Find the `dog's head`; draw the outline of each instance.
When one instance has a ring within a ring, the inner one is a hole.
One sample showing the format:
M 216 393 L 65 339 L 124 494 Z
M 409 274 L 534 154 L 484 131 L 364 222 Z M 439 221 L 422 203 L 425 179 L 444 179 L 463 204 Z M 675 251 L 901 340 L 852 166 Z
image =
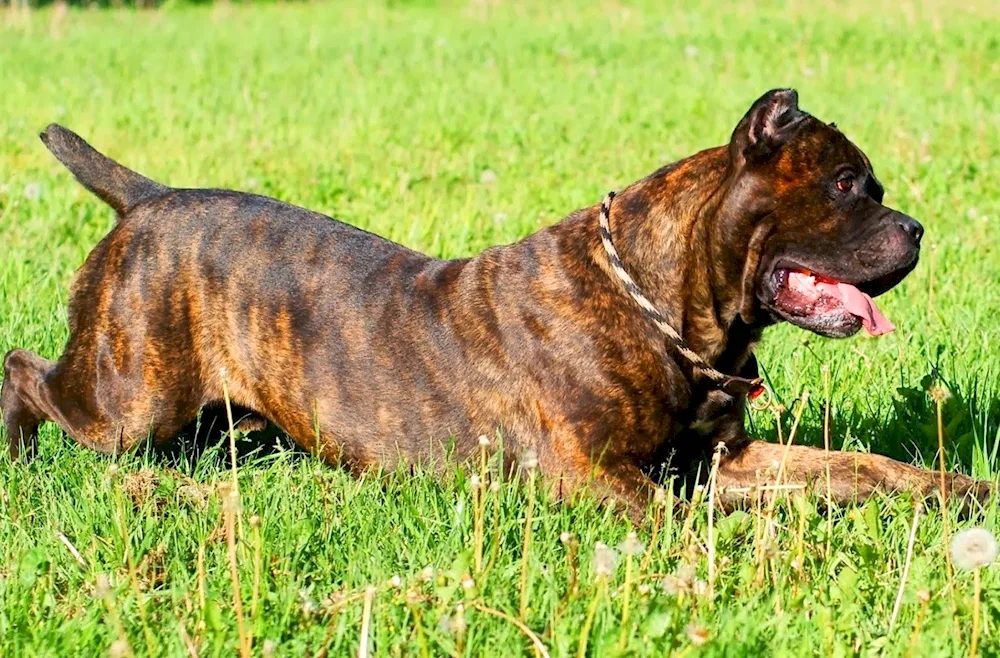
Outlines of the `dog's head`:
M 894 287 L 916 266 L 923 229 L 917 221 L 882 204 L 883 190 L 867 157 L 832 124 L 825 123 L 800 110 L 795 90 L 772 90 L 756 101 L 734 130 L 729 146 L 731 174 L 726 206 L 740 210 L 726 214 L 740 226 L 730 226 L 731 235 L 742 235 L 748 248 L 743 268 L 740 312 L 746 322 L 783 319 L 824 336 L 846 337 L 864 327 L 876 335 L 893 329 L 870 299 Z

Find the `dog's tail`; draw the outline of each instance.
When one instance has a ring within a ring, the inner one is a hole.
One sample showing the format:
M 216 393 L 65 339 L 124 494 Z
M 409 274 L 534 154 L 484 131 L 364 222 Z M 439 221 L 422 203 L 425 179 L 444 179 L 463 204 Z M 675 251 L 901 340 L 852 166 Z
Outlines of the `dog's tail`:
M 108 204 L 122 217 L 139 203 L 163 195 L 171 189 L 155 182 L 123 166 L 100 153 L 75 133 L 57 124 L 50 124 L 40 135 L 41 140 L 52 153 L 76 178 L 86 188 Z

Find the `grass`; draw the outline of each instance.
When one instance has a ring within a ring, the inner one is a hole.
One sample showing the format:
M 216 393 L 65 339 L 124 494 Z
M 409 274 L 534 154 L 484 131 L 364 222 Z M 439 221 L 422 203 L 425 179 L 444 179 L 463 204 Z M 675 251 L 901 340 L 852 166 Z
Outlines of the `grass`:
M 46 152 L 35 136 L 51 120 L 63 122 L 129 165 L 167 184 L 249 189 L 322 211 L 440 257 L 460 256 L 521 237 L 679 157 L 724 141 L 751 101 L 771 86 L 796 86 L 804 108 L 836 123 L 872 157 L 892 205 L 922 220 L 927 230 L 923 263 L 881 306 L 900 329 L 881 340 L 826 341 L 785 326 L 770 331 L 758 355 L 776 395 L 788 408 L 781 434 L 789 436 L 796 397 L 810 391 L 794 440 L 823 446 L 824 366 L 829 367 L 832 446 L 876 451 L 933 468 L 938 446 L 937 411 L 925 389 L 938 380 L 953 393 L 940 411 L 948 466 L 996 481 L 1000 446 L 1000 64 L 996 5 L 935 2 L 745 3 L 727 10 L 699 0 L 692 3 L 473 3 L 433 8 L 421 3 L 184 7 L 156 11 L 0 11 L 0 351 L 21 346 L 55 358 L 67 336 L 66 299 L 70 276 L 114 221 L 109 210 L 84 192 Z M 41 432 L 40 457 L 26 468 L 0 459 L 0 641 L 3 655 L 177 655 L 356 655 L 467 655 L 576 655 L 582 645 L 592 655 L 962 655 L 971 641 L 973 574 L 957 571 L 949 588 L 941 515 L 933 506 L 919 518 L 898 618 L 888 630 L 916 512 L 907 498 L 881 499 L 827 515 L 814 499 L 712 520 L 712 596 L 708 595 L 708 506 L 650 510 L 650 521 L 635 530 L 646 551 L 624 563 L 594 578 L 595 545 L 622 543 L 631 527 L 617 513 L 586 500 L 562 507 L 536 494 L 530 543 L 525 540 L 526 488 L 485 476 L 474 493 L 468 472 L 455 469 L 445 478 L 395 473 L 356 479 L 287 448 L 279 439 L 240 440 L 239 499 L 230 498 L 229 443 L 109 459 L 76 447 L 49 424 Z M 1000 652 L 1000 575 L 983 570 L 980 651 L 987 656 Z M 775 417 L 767 411 L 749 414 L 754 435 L 775 440 Z M 950 532 L 973 523 L 995 528 L 998 508 L 993 503 L 972 522 L 949 517 Z

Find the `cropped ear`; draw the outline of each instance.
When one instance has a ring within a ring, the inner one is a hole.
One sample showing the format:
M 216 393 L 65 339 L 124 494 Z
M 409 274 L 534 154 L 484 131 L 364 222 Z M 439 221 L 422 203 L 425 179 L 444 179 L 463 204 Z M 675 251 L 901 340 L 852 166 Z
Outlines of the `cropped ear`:
M 755 102 L 734 130 L 730 144 L 730 152 L 733 162 L 741 164 L 766 159 L 775 153 L 794 133 L 801 121 L 810 115 L 799 110 L 797 92 L 792 89 L 775 89 L 766 93 Z

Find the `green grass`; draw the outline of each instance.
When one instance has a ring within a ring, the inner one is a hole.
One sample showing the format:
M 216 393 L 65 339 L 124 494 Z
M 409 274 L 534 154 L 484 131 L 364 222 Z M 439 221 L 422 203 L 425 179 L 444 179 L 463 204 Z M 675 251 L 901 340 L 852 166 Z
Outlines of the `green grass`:
M 921 220 L 927 229 L 923 262 L 881 305 L 898 332 L 878 340 L 827 341 L 785 326 L 769 331 L 758 355 L 777 396 L 788 405 L 806 388 L 811 394 L 796 441 L 822 445 L 822 365 L 832 368 L 833 445 L 882 453 L 932 466 L 937 445 L 935 414 L 924 388 L 936 376 L 954 393 L 943 412 L 949 466 L 996 481 L 1000 438 L 1000 53 L 996 6 L 867 2 L 740 5 L 728 11 L 701 0 L 696 3 L 516 4 L 479 2 L 433 9 L 420 4 L 179 8 L 151 11 L 0 12 L 0 351 L 20 346 L 56 358 L 67 335 L 66 302 L 70 276 L 113 223 L 112 212 L 86 193 L 46 152 L 35 136 L 51 120 L 66 124 L 118 159 L 163 182 L 180 186 L 223 186 L 256 191 L 319 210 L 437 256 L 457 257 L 526 235 L 675 159 L 725 140 L 752 100 L 773 86 L 796 86 L 804 108 L 837 124 L 871 156 L 891 204 Z M 528 639 L 514 624 L 476 609 L 481 604 L 517 617 L 526 492 L 510 483 L 486 495 L 486 555 L 497 555 L 486 575 L 473 573 L 473 502 L 466 474 L 369 476 L 359 480 L 289 450 L 252 451 L 244 440 L 237 567 L 255 655 L 315 655 L 327 641 L 330 656 L 357 655 L 367 585 L 378 587 L 371 606 L 372 655 L 532 655 Z M 225 447 L 108 459 L 71 444 L 54 425 L 42 430 L 39 458 L 27 467 L 0 460 L 0 653 L 6 655 L 104 655 L 118 636 L 105 600 L 111 602 L 137 655 L 147 653 L 139 602 L 158 654 L 186 656 L 181 626 L 203 656 L 234 656 L 238 641 L 219 483 L 229 482 Z M 961 655 L 969 650 L 972 574 L 958 573 L 949 591 L 939 511 L 920 517 L 910 574 L 895 629 L 888 629 L 915 506 L 899 497 L 834 512 L 832 536 L 816 503 L 778 506 L 776 539 L 760 557 L 761 515 L 746 512 L 717 520 L 717 596 L 663 591 L 662 579 L 687 564 L 706 579 L 706 506 L 669 513 L 652 543 L 650 522 L 637 529 L 650 558 L 634 564 L 631 599 L 625 655 L 906 655 Z M 576 655 L 581 626 L 593 606 L 589 655 L 617 655 L 625 569 L 619 565 L 595 607 L 594 543 L 619 544 L 629 530 L 626 520 L 586 500 L 564 507 L 538 498 L 529 553 L 528 624 L 553 655 Z M 983 655 L 1000 653 L 1000 575 L 988 568 L 983 575 Z M 564 531 L 579 541 L 579 588 L 572 590 Z M 753 434 L 773 441 L 776 425 L 768 413 L 753 413 Z M 198 549 L 204 549 L 205 603 L 198 592 Z M 995 528 L 998 507 L 992 505 L 973 522 Z M 254 573 L 261 577 L 256 614 L 250 618 Z M 257 537 L 249 517 L 259 516 L 260 569 L 254 568 Z M 707 642 L 695 647 L 689 625 L 705 628 Z M 111 584 L 104 600 L 94 592 L 101 573 Z M 140 599 L 131 583 L 127 554 L 136 565 Z M 465 629 L 454 623 L 457 603 L 464 602 Z M 475 576 L 473 590 L 460 586 L 466 572 Z M 60 537 L 79 549 L 79 563 Z

